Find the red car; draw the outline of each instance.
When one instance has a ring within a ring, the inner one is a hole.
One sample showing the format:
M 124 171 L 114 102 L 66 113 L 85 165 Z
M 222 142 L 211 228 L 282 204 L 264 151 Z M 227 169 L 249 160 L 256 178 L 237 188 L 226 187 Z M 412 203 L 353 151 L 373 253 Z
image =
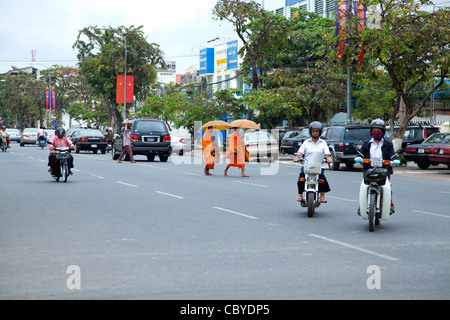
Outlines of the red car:
M 416 162 L 418 166 L 422 169 L 427 169 L 431 165 L 446 164 L 450 169 L 450 133 L 435 133 L 423 142 L 420 144 L 413 144 L 409 145 L 405 148 L 405 152 L 404 156 L 406 160 Z

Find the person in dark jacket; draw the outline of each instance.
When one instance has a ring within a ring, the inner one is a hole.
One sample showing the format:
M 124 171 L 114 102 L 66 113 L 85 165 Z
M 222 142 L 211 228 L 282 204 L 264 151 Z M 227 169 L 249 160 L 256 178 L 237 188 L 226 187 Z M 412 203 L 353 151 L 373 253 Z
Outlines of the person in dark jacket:
M 391 158 L 395 153 L 392 141 L 384 140 L 384 136 L 386 132 L 385 122 L 380 119 L 376 119 L 371 122 L 370 127 L 372 139 L 365 141 L 359 151 L 362 153 L 365 159 L 374 159 L 391 160 Z M 363 164 L 363 176 L 370 167 L 370 164 Z M 389 177 L 393 172 L 392 166 L 388 166 L 387 169 L 388 169 Z M 390 214 L 393 214 L 395 212 L 393 203 L 391 200 L 391 207 Z M 358 208 L 358 215 L 360 215 L 360 208 Z

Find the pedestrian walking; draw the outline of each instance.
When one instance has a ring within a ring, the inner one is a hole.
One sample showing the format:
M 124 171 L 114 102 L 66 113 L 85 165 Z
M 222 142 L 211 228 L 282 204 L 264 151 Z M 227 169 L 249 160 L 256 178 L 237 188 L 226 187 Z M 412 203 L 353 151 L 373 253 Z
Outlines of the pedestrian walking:
M 226 158 L 230 160 L 224 171 L 224 176 L 227 176 L 228 169 L 233 166 L 234 167 L 240 168 L 242 172 L 241 177 L 249 177 L 245 173 L 245 147 L 243 143 L 241 135 L 239 133 L 239 127 L 233 127 L 233 132 L 230 136 L 229 141 L 229 145 L 226 154 Z
M 201 140 L 201 142 L 203 150 L 203 154 L 205 162 L 204 174 L 207 175 L 213 175 L 208 171 L 214 169 L 215 165 L 215 161 L 214 158 L 215 152 L 219 152 L 216 149 L 216 143 L 214 143 L 213 127 L 211 126 L 212 127 L 208 127 L 208 131 L 205 132 Z
M 123 138 L 123 149 L 121 154 L 118 159 L 118 163 L 120 163 L 122 162 L 122 158 L 124 157 L 126 153 L 128 153 L 130 157 L 131 163 L 135 163 L 135 161 L 133 157 L 133 153 L 131 149 L 131 142 L 130 131 L 130 127 L 126 124 L 124 131 Z

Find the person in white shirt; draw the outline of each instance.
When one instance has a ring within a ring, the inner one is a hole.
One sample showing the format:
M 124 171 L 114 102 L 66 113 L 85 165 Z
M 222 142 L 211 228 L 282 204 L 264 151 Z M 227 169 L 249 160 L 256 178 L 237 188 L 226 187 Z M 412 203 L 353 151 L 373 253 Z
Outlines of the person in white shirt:
M 314 151 L 319 151 L 323 153 L 328 163 L 332 162 L 331 154 L 328 147 L 326 141 L 322 140 L 320 136 L 322 132 L 322 125 L 319 121 L 315 121 L 309 124 L 309 132 L 311 137 L 303 142 L 298 151 L 299 156 L 294 158 L 294 162 L 295 161 L 302 157 L 304 158 L 304 165 L 307 165 Z M 327 180 L 324 174 L 324 169 L 322 168 L 319 178 L 325 182 L 319 183 L 320 201 L 322 203 L 326 203 L 325 197 L 325 193 L 331 190 Z M 297 201 L 300 202 L 302 201 L 302 196 L 305 186 L 305 175 L 303 167 L 302 168 L 297 182 L 298 192 Z

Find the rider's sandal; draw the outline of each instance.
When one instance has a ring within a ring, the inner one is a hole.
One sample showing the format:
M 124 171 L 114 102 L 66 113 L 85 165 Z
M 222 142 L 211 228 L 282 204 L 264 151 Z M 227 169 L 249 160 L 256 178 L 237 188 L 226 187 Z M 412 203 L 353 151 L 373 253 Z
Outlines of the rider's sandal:
M 297 196 L 296 200 L 299 202 L 302 202 L 302 196 Z
M 320 199 L 320 203 L 327 203 L 327 202 L 324 197 L 321 197 Z

